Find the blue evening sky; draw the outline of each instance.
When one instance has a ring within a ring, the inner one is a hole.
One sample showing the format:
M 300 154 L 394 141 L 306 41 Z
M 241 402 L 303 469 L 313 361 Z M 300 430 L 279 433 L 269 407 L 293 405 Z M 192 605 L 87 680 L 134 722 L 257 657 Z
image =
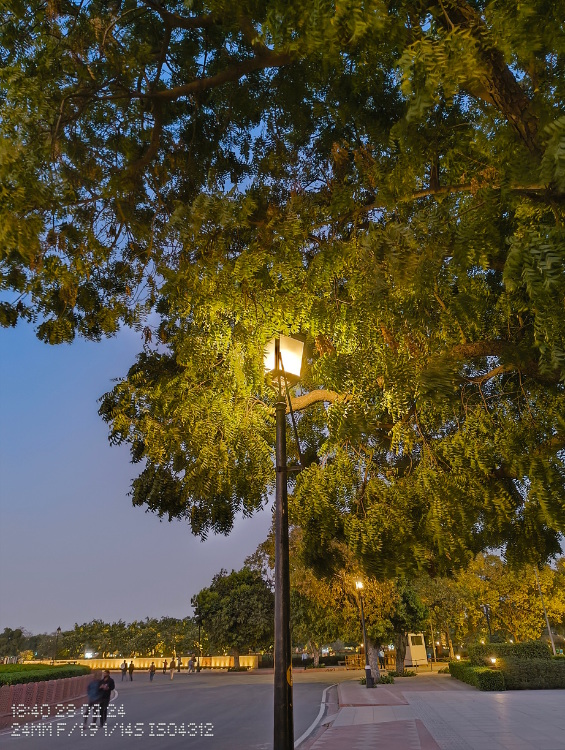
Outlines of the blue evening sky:
M 130 464 L 128 447 L 109 447 L 106 425 L 97 414 L 97 399 L 112 386 L 112 379 L 124 376 L 141 348 L 140 334 L 127 330 L 101 343 L 80 342 L 54 347 L 36 340 L 32 327 L 21 325 L 14 329 L 2 329 L 0 338 L 0 628 L 22 626 L 34 633 L 49 632 L 98 618 L 109 621 L 168 616 L 181 617 L 191 614 L 190 597 L 209 584 L 213 575 L 222 568 L 237 570 L 267 535 L 271 518 L 270 507 L 251 519 L 239 519 L 230 537 L 210 536 L 204 543 L 192 535 L 186 523 L 165 521 L 132 506 L 128 494 L 130 482 L 140 467 Z

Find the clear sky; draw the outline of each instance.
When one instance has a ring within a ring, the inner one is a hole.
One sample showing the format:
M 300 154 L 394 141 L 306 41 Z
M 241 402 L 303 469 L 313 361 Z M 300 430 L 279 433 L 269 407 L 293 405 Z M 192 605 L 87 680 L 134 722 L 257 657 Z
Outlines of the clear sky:
M 230 537 L 211 536 L 204 543 L 191 534 L 187 523 L 165 521 L 132 506 L 128 488 L 139 467 L 130 463 L 127 447 L 109 447 L 106 425 L 97 414 L 97 399 L 112 387 L 112 379 L 124 376 L 142 346 L 139 334 L 125 329 L 115 338 L 99 343 L 80 342 L 54 347 L 36 340 L 32 327 L 21 325 L 15 329 L 0 329 L 0 628 L 22 626 L 34 633 L 49 632 L 98 618 L 108 621 L 141 619 L 147 616 L 183 617 L 191 613 L 190 600 L 221 568 L 238 569 L 268 533 L 271 517 L 270 507 L 250 519 L 239 519 Z

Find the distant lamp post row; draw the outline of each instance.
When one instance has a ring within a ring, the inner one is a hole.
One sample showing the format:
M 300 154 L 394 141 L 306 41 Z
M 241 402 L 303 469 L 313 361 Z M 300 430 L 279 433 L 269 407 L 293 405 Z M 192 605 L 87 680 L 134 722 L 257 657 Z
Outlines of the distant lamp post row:
M 359 597 L 361 616 L 363 636 L 364 646 L 365 662 L 366 688 L 372 688 L 374 684 L 369 661 L 367 635 L 364 615 L 363 596 L 362 592 L 363 590 L 363 581 L 357 580 L 355 585 Z
M 290 383 L 296 383 L 300 377 L 304 345 L 302 341 L 281 335 L 267 343 L 264 354 L 264 369 L 278 385 L 278 393 L 275 407 L 276 413 L 276 484 L 275 507 L 275 597 L 274 644 L 274 750 L 292 750 L 294 745 L 290 619 L 289 535 L 288 524 L 287 474 L 286 429 L 287 400 L 291 415 L 299 452 L 300 448 L 288 389 Z M 289 467 L 297 471 L 300 467 Z

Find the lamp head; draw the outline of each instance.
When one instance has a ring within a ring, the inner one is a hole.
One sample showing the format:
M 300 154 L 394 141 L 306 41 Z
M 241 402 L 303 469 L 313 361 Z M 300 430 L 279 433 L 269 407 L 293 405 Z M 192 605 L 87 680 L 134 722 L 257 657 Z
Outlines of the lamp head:
M 268 342 L 264 350 L 264 363 L 265 371 L 276 376 L 284 374 L 288 379 L 296 379 L 300 378 L 302 359 L 304 346 L 304 342 L 297 339 L 282 335 Z
M 364 585 L 362 581 L 361 580 L 357 580 L 355 583 L 356 589 L 360 591 L 361 590 L 363 589 Z

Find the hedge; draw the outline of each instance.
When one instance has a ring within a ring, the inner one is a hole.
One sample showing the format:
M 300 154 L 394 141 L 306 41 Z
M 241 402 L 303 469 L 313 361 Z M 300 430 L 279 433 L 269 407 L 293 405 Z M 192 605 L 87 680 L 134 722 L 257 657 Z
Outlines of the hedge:
M 11 670 L 7 671 L 0 671 L 0 685 L 8 685 L 21 684 L 80 676 L 91 673 L 90 667 L 79 665 L 67 665 L 62 667 L 27 669 L 16 671 Z
M 508 659 L 502 660 L 501 669 L 507 689 L 515 690 L 520 689 L 548 689 L 565 688 L 565 660 L 544 659 L 530 659 L 526 660 Z
M 0 664 L 0 674 L 5 673 L 21 672 L 33 670 L 52 670 L 53 666 L 48 664 L 38 663 L 17 663 L 13 664 Z
M 467 662 L 459 662 L 455 661 L 449 663 L 449 669 L 451 676 L 484 691 L 501 691 L 505 690 L 505 681 L 502 672 L 498 670 L 494 670 L 484 666 L 474 666 Z
M 521 643 L 502 643 L 476 644 L 469 647 L 469 657 L 472 665 L 479 666 L 485 665 L 485 663 L 490 657 L 526 660 L 537 659 L 542 659 L 551 660 L 552 654 L 547 644 L 541 641 L 528 641 Z

